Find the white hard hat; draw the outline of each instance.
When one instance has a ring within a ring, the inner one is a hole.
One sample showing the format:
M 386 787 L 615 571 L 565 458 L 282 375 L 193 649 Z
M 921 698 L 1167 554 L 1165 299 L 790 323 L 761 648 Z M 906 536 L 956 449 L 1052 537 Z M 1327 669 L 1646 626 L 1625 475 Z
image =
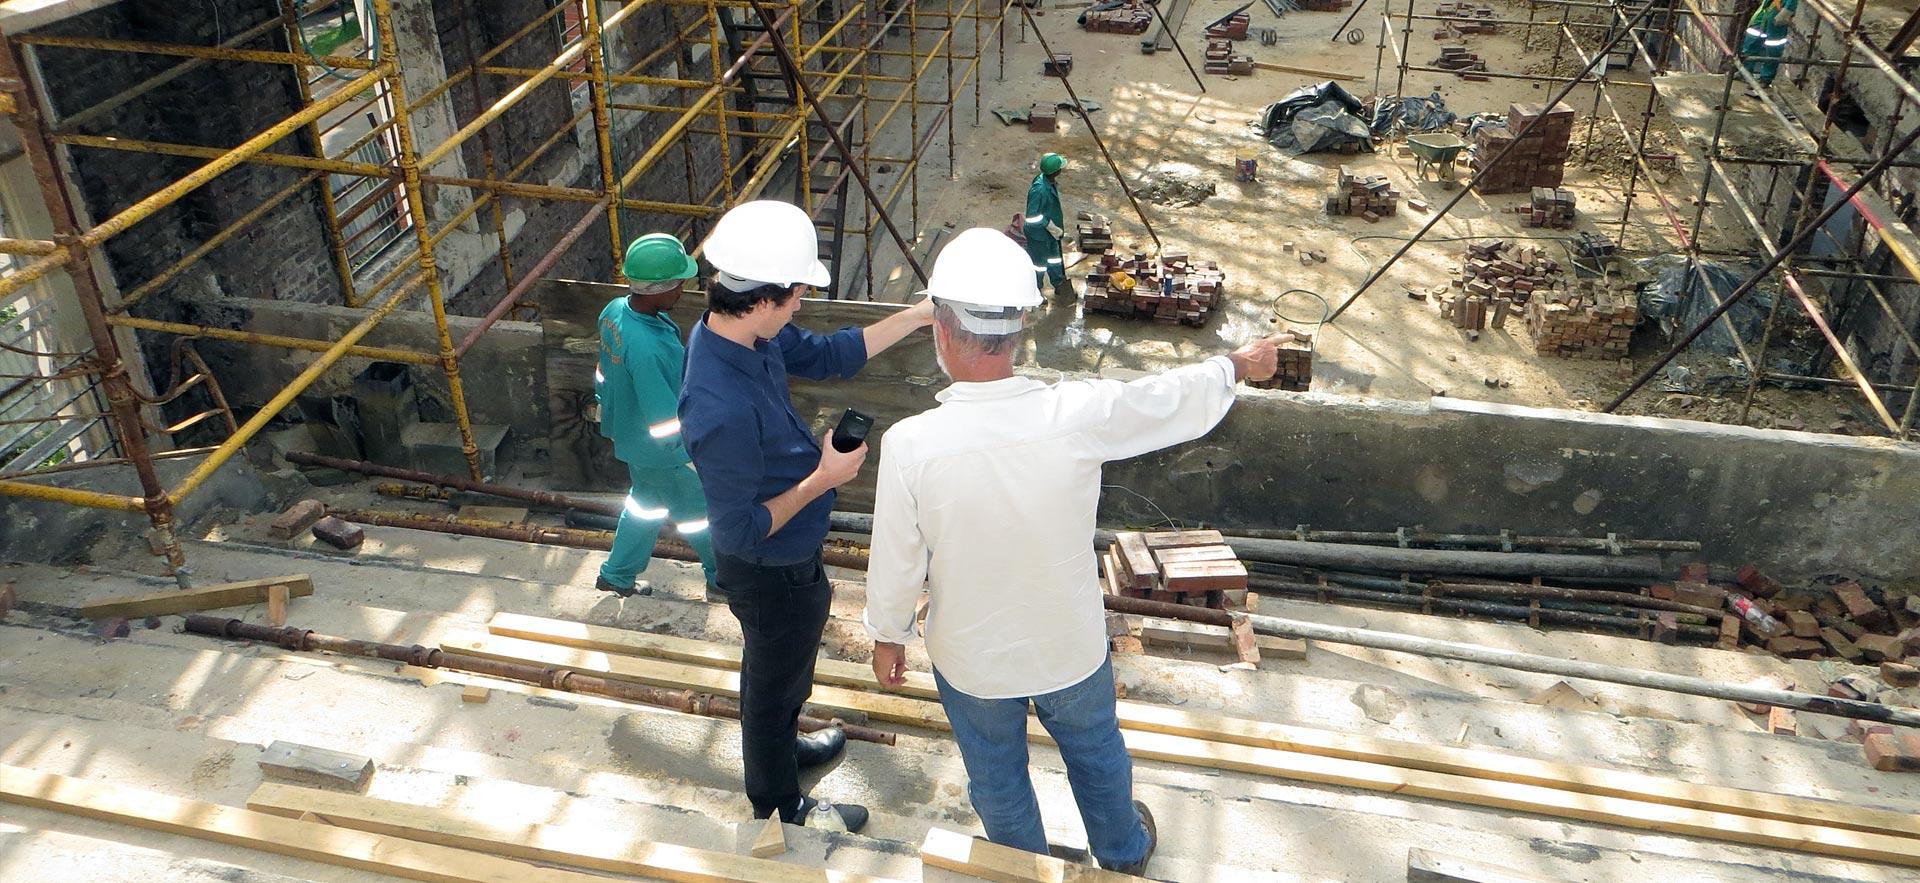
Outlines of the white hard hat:
M 759 284 L 827 286 L 831 280 L 829 271 L 819 259 L 817 232 L 813 222 L 802 209 L 790 203 L 772 200 L 757 200 L 740 204 L 722 216 L 704 243 L 704 256 L 721 273 L 723 283 L 737 289 Z
M 936 257 L 925 293 L 936 300 L 956 307 L 963 328 L 978 334 L 1007 334 L 1022 329 L 1024 311 L 1043 303 L 1035 271 L 1028 253 L 999 230 L 977 227 L 960 232 Z

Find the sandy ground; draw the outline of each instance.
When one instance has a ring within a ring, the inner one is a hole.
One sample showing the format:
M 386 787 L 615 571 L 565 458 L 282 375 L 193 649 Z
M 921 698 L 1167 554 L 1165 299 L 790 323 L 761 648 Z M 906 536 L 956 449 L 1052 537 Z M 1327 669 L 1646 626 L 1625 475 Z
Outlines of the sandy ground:
M 1247 78 L 1203 75 L 1204 93 L 1174 52 L 1140 55 L 1136 36 L 1084 32 L 1074 21 L 1077 10 L 1039 9 L 1035 21 L 1054 51 L 1073 54 L 1072 88 L 1104 108 L 1091 116 L 1119 171 L 1136 190 L 1166 172 L 1212 180 L 1216 195 L 1190 207 L 1141 202 L 1164 248 L 1218 261 L 1228 274 L 1228 304 L 1204 329 L 1169 328 L 1080 312 L 1078 305 L 1053 305 L 1046 326 L 1064 342 L 1101 346 L 1104 363 L 1140 368 L 1214 352 L 1273 327 L 1274 311 L 1310 324 L 1321 307 L 1298 293 L 1276 304 L 1288 289 L 1307 288 L 1336 306 L 1353 295 L 1361 281 L 1434 215 L 1406 209 L 1377 223 L 1323 214 L 1322 197 L 1343 162 L 1363 174 L 1385 174 L 1407 195 L 1439 208 L 1459 192 L 1435 180 L 1417 180 L 1413 160 L 1388 147 L 1375 154 L 1283 156 L 1249 128 L 1265 106 L 1317 78 L 1262 70 Z M 1465 245 L 1452 237 L 1569 236 L 1573 231 L 1527 230 L 1509 210 L 1523 195 L 1467 196 L 1318 340 L 1314 390 L 1419 401 L 1434 394 L 1532 406 L 1599 409 L 1665 347 L 1653 332 L 1642 331 L 1632 360 L 1594 362 L 1535 357 L 1523 322 L 1515 318 L 1472 341 L 1439 317 L 1435 303 L 1406 295 L 1445 280 Z M 1088 209 L 1113 218 L 1117 246 L 1153 245 L 1083 120 L 1063 112 L 1058 134 L 1033 134 L 983 113 L 975 127 L 970 105 L 958 109 L 953 179 L 946 181 L 944 150 L 929 151 L 916 201 L 903 200 L 897 212 L 921 231 L 918 248 L 926 250 L 936 227 L 1003 226 L 1024 208 L 1025 191 L 1042 152 L 1059 151 L 1073 163 L 1060 179 L 1066 214 Z M 1235 49 L 1259 60 L 1353 74 L 1343 85 L 1359 96 L 1397 89 L 1392 47 L 1377 70 L 1379 17 L 1370 10 L 1355 20 L 1369 35 L 1359 46 L 1327 39 L 1346 13 L 1294 13 L 1278 20 L 1256 2 L 1252 26 L 1277 28 L 1278 45 L 1238 42 Z M 1581 230 L 1599 231 L 1624 242 L 1623 253 L 1635 258 L 1675 250 L 1672 228 L 1643 181 L 1623 226 L 1624 165 L 1617 148 L 1594 152 L 1590 170 L 1570 161 L 1567 185 L 1579 195 Z M 1060 80 L 1040 76 L 1041 43 L 1014 17 L 1006 25 L 1004 72 L 991 43 L 983 67 L 983 106 L 1012 109 L 1069 98 Z M 1857 393 L 1846 390 L 1793 391 L 1761 389 L 1748 424 L 1873 433 Z M 1409 72 L 1404 92 L 1438 91 L 1456 113 L 1503 112 L 1512 102 L 1544 102 L 1557 87 L 1518 80 L 1471 83 L 1448 74 Z M 1694 396 L 1668 396 L 1655 382 L 1623 406 L 1620 412 L 1736 422 L 1744 384 L 1694 390 Z M 1521 26 L 1459 40 L 1498 70 L 1523 69 Z M 1584 145 L 1597 106 L 1596 143 L 1617 143 L 1610 107 L 1583 86 L 1566 99 L 1581 115 L 1574 142 Z M 1182 42 L 1197 64 L 1203 24 L 1239 6 L 1229 0 L 1197 0 L 1187 14 Z M 1637 123 L 1645 86 L 1612 89 L 1621 116 Z M 1424 65 L 1439 53 L 1429 29 L 1415 28 L 1407 55 Z M 899 300 L 914 290 L 906 271 L 876 282 L 876 297 Z M 1234 181 L 1233 158 L 1242 149 L 1259 153 L 1259 181 Z M 1306 267 L 1281 249 L 1285 241 L 1321 250 L 1330 262 Z M 1535 31 L 1532 67 L 1543 68 L 1552 52 L 1550 28 Z M 1701 354 L 1686 363 L 1705 376 L 1726 375 L 1725 359 Z M 1683 215 L 1692 195 L 1675 175 L 1662 184 Z M 1525 18 L 1524 4 L 1494 4 L 1502 16 Z M 1414 8 L 1429 13 L 1438 0 L 1421 0 Z M 1654 143 L 1671 136 L 1662 121 Z M 1709 239 L 1729 241 L 1709 226 Z

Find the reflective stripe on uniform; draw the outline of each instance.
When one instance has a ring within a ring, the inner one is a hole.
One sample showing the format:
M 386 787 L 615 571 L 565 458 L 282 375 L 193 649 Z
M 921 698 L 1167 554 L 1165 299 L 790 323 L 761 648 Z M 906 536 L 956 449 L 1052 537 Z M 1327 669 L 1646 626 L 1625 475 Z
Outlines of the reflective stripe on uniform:
M 678 523 L 674 526 L 682 535 L 698 533 L 704 531 L 709 527 L 709 522 L 705 519 L 682 523 Z
M 1039 214 L 1025 217 L 1025 222 L 1030 223 L 1040 223 L 1046 220 L 1045 214 Z
M 1058 257 L 1051 257 L 1047 259 L 1047 264 L 1062 264 L 1062 259 Z
M 627 496 L 624 502 L 625 513 L 634 517 L 646 520 L 661 520 L 667 517 L 669 510 L 665 508 L 650 509 L 643 506 L 631 496 Z
M 679 434 L 682 425 L 677 417 L 653 425 L 648 428 L 649 435 L 655 439 L 664 439 Z

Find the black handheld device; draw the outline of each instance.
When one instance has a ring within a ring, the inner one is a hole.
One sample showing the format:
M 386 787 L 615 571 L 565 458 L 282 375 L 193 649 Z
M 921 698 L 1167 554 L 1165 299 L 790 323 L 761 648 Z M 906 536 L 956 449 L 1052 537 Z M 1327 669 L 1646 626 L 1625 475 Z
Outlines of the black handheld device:
M 831 437 L 831 443 L 834 449 L 842 453 L 851 452 L 863 444 L 873 424 L 873 418 L 850 408 L 844 412 Z

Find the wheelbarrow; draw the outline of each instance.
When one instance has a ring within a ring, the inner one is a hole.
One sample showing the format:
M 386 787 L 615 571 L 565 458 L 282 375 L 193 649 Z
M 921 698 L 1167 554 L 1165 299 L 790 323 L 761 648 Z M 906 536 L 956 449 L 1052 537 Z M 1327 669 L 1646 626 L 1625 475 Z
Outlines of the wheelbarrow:
M 1415 158 L 1417 176 L 1423 181 L 1430 169 L 1435 170 L 1437 175 L 1444 175 L 1439 179 L 1451 187 L 1454 181 L 1454 164 L 1461 151 L 1467 146 L 1467 142 L 1452 133 L 1436 132 L 1407 135 L 1406 141 Z

